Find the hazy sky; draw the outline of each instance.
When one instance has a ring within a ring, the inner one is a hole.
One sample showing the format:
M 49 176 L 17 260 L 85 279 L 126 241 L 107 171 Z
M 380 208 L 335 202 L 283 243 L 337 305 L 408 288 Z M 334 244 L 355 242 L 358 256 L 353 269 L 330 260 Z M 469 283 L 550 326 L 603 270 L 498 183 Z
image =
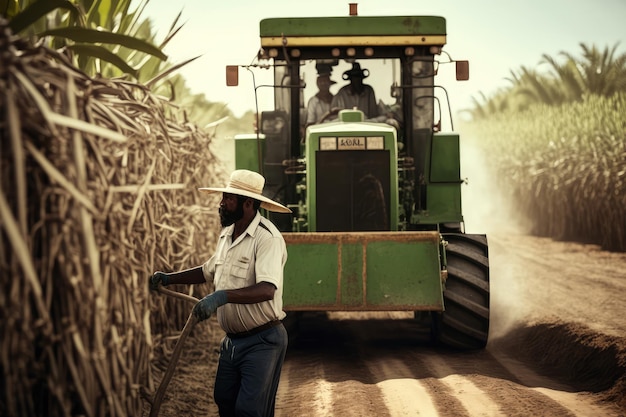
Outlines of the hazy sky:
M 619 44 L 618 53 L 626 52 L 626 0 L 527 0 L 515 1 L 493 0 L 363 0 L 357 3 L 360 16 L 387 15 L 436 15 L 445 17 L 447 22 L 447 45 L 443 48 L 455 59 L 470 60 L 470 80 L 463 82 L 445 79 L 454 112 L 470 106 L 470 96 L 478 97 L 480 91 L 487 95 L 508 84 L 505 78 L 522 65 L 529 67 L 537 66 L 543 53 L 556 57 L 562 50 L 579 57 L 581 53 L 580 43 L 597 46 L 601 49 Z M 264 18 L 279 17 L 348 16 L 349 1 L 325 0 L 305 1 L 291 0 L 151 0 L 143 15 L 152 19 L 160 41 L 178 13 L 182 11 L 183 28 L 165 50 L 174 63 L 202 54 L 202 57 L 180 70 L 194 93 L 205 93 L 208 100 L 223 102 L 238 116 L 254 108 L 254 94 L 249 75 L 244 71 L 240 72 L 240 87 L 225 87 L 225 65 L 251 63 L 259 48 L 259 21 Z

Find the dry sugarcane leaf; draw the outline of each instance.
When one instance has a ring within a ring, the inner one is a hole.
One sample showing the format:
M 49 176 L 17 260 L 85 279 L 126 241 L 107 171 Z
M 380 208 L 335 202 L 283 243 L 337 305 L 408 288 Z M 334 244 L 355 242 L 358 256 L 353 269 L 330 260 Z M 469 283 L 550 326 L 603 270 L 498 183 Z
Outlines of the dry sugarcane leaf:
M 20 129 L 21 131 L 21 123 L 15 101 L 15 93 L 11 85 L 6 89 L 6 96 L 8 123 L 10 134 L 13 157 L 13 161 L 15 165 L 15 187 L 17 195 L 17 208 L 19 219 L 20 230 L 24 237 L 27 233 L 27 222 L 26 218 L 27 212 L 26 173 L 24 152 L 20 142 L 21 138 Z
M 29 80 L 21 73 L 12 69 L 12 73 L 16 76 L 34 100 L 38 108 L 46 121 L 50 124 L 55 124 L 79 130 L 118 142 L 124 142 L 127 140 L 125 136 L 107 129 L 76 119 L 53 112 L 45 100 Z M 55 131 L 52 127 L 50 131 Z
M 133 225 L 135 221 L 138 211 L 148 186 L 150 183 L 154 169 L 156 165 L 157 159 L 153 159 L 153 161 L 146 175 L 145 181 L 138 193 L 138 195 L 133 206 L 132 213 L 128 223 L 127 230 L 128 235 L 131 235 Z
M 65 178 L 61 172 L 57 170 L 51 162 L 29 142 L 25 142 L 24 144 L 27 149 L 53 181 L 57 182 L 61 186 L 67 191 L 81 204 L 89 210 L 92 214 L 96 215 L 100 214 L 98 210 L 93 204 L 88 197 L 81 193 L 70 181 Z
M 184 190 L 206 184 L 206 180 L 222 173 L 211 165 L 215 160 L 208 148 L 210 137 L 195 126 L 187 123 L 181 108 L 155 96 L 144 86 L 119 79 L 92 79 L 72 68 L 66 57 L 40 49 L 20 55 L 22 75 L 10 75 L 21 124 L 10 124 L 20 135 L 13 135 L 26 154 L 27 172 L 36 174 L 26 180 L 28 196 L 39 196 L 28 201 L 29 210 L 26 245 L 40 245 L 41 258 L 31 260 L 35 275 L 39 275 L 45 306 L 58 328 L 66 328 L 68 323 L 90 331 L 73 334 L 64 350 L 73 360 L 74 370 L 57 350 L 65 334 L 51 334 L 42 340 L 57 340 L 46 347 L 44 357 L 31 350 L 24 352 L 26 361 L 50 370 L 49 377 L 41 378 L 54 386 L 49 392 L 55 415 L 71 414 L 67 404 L 76 401 L 91 404 L 91 411 L 80 410 L 85 415 L 137 415 L 137 393 L 147 386 L 154 388 L 150 359 L 154 349 L 162 353 L 163 334 L 180 325 L 180 320 L 188 316 L 188 309 L 175 300 L 160 300 L 156 303 L 149 297 L 146 279 L 155 267 L 174 269 L 203 261 L 204 254 L 191 248 L 208 248 L 214 237 L 190 229 L 206 230 L 215 227 L 215 216 L 207 216 L 210 210 L 192 209 L 196 196 Z M 21 285 L 9 290 L 19 295 L 26 291 L 31 293 L 30 301 L 15 315 L 31 332 L 20 332 L 20 341 L 27 342 L 41 336 L 40 322 L 28 280 L 24 279 Z M 12 410 L 28 410 L 28 399 L 37 393 L 27 375 L 39 377 L 38 370 L 22 367 L 7 379 L 17 399 Z M 98 259 L 104 292 L 95 291 L 93 281 L 88 259 Z M 122 144 L 106 139 L 106 131 L 126 135 Z M 23 355 L 5 342 L 0 344 L 7 357 Z M 84 244 L 86 234 L 92 234 L 97 253 Z M 58 133 L 67 129 L 73 133 L 74 143 Z M 52 289 L 60 283 L 68 289 L 60 294 Z M 105 130 L 105 134 L 87 129 L 80 123 Z M 45 152 L 35 147 L 39 140 L 46 144 Z M 148 179 L 143 168 L 155 166 Z M 81 384 L 82 395 L 72 388 L 73 384 Z M 89 359 L 76 363 L 81 356 L 83 350 Z M 20 268 L 20 261 L 12 261 L 13 268 Z M 55 306 L 64 305 L 63 316 L 58 310 Z M 14 185 L 3 183 L 3 191 Z M 168 314 L 157 310 L 167 306 Z
M 24 275 L 30 286 L 33 293 L 40 317 L 48 324 L 50 318 L 42 297 L 42 289 L 38 280 L 36 270 L 31 258 L 29 257 L 30 253 L 28 246 L 20 232 L 20 228 L 13 215 L 3 193 L 0 193 L 0 216 L 2 220 L 1 224 L 5 230 L 11 244 L 15 249 L 14 253 L 22 268 Z
M 135 185 L 111 186 L 109 187 L 109 191 L 113 193 L 117 192 L 130 193 L 139 193 L 144 186 L 146 191 L 152 191 L 175 190 L 185 189 L 185 184 L 179 183 L 176 184 L 150 184 L 145 187 L 145 184 Z
M 104 290 L 102 297 L 107 298 L 106 287 L 102 285 L 102 278 L 100 268 L 100 262 L 99 251 L 94 237 L 93 220 L 91 216 L 84 207 L 79 207 L 82 230 L 82 238 L 87 254 L 88 263 L 94 284 L 95 291 L 99 293 Z M 73 131 L 73 144 L 74 164 L 78 173 L 78 185 L 79 189 L 83 195 L 87 190 L 87 170 L 82 136 L 79 131 Z M 74 80 L 73 76 L 69 72 L 67 86 L 67 93 L 69 112 L 72 119 L 77 119 L 78 115 L 78 111 L 76 107 L 76 97 Z

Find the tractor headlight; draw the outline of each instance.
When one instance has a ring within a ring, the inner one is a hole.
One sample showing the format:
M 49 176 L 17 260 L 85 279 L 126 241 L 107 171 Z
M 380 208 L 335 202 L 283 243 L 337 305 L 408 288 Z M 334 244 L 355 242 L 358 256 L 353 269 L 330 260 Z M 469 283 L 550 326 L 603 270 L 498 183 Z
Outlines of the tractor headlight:
M 383 150 L 384 148 L 384 140 L 383 136 L 378 136 L 374 137 L 367 137 L 367 149 L 370 150 Z
M 337 148 L 337 138 L 335 137 L 320 137 L 320 150 L 323 151 L 336 150 Z

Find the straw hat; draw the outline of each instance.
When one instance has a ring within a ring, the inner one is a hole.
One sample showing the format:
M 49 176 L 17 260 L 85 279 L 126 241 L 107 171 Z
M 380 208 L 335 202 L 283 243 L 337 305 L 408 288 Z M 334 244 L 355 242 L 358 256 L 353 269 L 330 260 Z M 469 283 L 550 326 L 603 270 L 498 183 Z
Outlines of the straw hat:
M 290 209 L 262 195 L 263 188 L 265 183 L 265 178 L 258 173 L 249 170 L 241 169 L 232 172 L 229 182 L 225 188 L 211 187 L 199 188 L 200 191 L 208 193 L 218 193 L 218 192 L 235 194 L 252 198 L 261 201 L 261 207 L 272 212 L 291 213 Z

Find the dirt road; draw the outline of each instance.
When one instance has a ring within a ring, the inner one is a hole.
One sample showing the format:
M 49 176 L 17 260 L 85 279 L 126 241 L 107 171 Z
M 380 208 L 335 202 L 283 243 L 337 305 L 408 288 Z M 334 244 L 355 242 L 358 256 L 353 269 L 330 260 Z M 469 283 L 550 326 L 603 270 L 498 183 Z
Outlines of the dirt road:
M 626 255 L 600 251 L 595 247 L 511 234 L 489 236 L 492 284 L 491 329 L 488 349 L 476 352 L 458 352 L 434 347 L 429 344 L 422 329 L 405 313 L 379 314 L 364 320 L 365 314 L 334 313 L 326 317 L 304 317 L 297 340 L 289 349 L 277 399 L 276 416 L 528 416 L 626 416 L 624 375 L 626 371 Z M 213 365 L 216 359 L 215 340 L 208 340 L 205 333 L 197 332 L 181 360 L 162 409 L 162 416 L 197 415 L 217 415 L 212 399 Z
M 625 304 L 626 282 L 625 269 L 626 255 L 606 253 L 587 246 L 554 242 L 549 240 L 510 235 L 490 238 L 492 278 L 492 339 L 486 351 L 460 353 L 430 346 L 414 320 L 386 318 L 384 314 L 375 319 L 363 320 L 363 315 L 333 314 L 326 320 L 315 317 L 305 318 L 297 345 L 290 351 L 278 397 L 277 416 L 526 416 L 624 416 L 625 410 L 602 400 L 605 396 L 591 393 L 607 390 L 618 376 L 619 355 L 611 351 L 611 344 L 622 347 L 622 362 L 626 354 L 626 308 Z
M 540 375 L 533 365 L 520 362 L 498 348 L 479 352 L 463 353 L 434 349 L 407 335 L 416 330 L 409 321 L 380 320 L 373 324 L 357 320 L 345 320 L 331 324 L 317 323 L 315 331 L 309 332 L 311 339 L 307 341 L 307 347 L 292 350 L 284 372 L 285 377 L 278 396 L 277 416 L 527 416 L 531 415 L 554 416 L 584 415 L 591 416 L 620 416 L 619 410 L 595 403 L 590 396 L 578 394 L 558 379 Z
M 421 328 L 404 313 L 376 315 L 335 313 L 327 317 L 306 317 L 301 323 L 298 340 L 289 347 L 277 398 L 276 417 L 413 416 L 626 416 L 626 254 L 604 252 L 593 246 L 552 241 L 519 233 L 518 224 L 511 224 L 511 204 L 493 195 L 492 178 L 481 168 L 485 163 L 484 156 L 464 141 L 465 164 L 462 170 L 472 179 L 463 190 L 466 224 L 472 227 L 467 233 L 488 233 L 491 275 L 491 324 L 489 345 L 483 351 L 463 353 L 431 347 Z M 213 319 L 200 325 L 186 346 L 162 407 L 162 416 L 218 416 L 211 396 L 220 334 Z

